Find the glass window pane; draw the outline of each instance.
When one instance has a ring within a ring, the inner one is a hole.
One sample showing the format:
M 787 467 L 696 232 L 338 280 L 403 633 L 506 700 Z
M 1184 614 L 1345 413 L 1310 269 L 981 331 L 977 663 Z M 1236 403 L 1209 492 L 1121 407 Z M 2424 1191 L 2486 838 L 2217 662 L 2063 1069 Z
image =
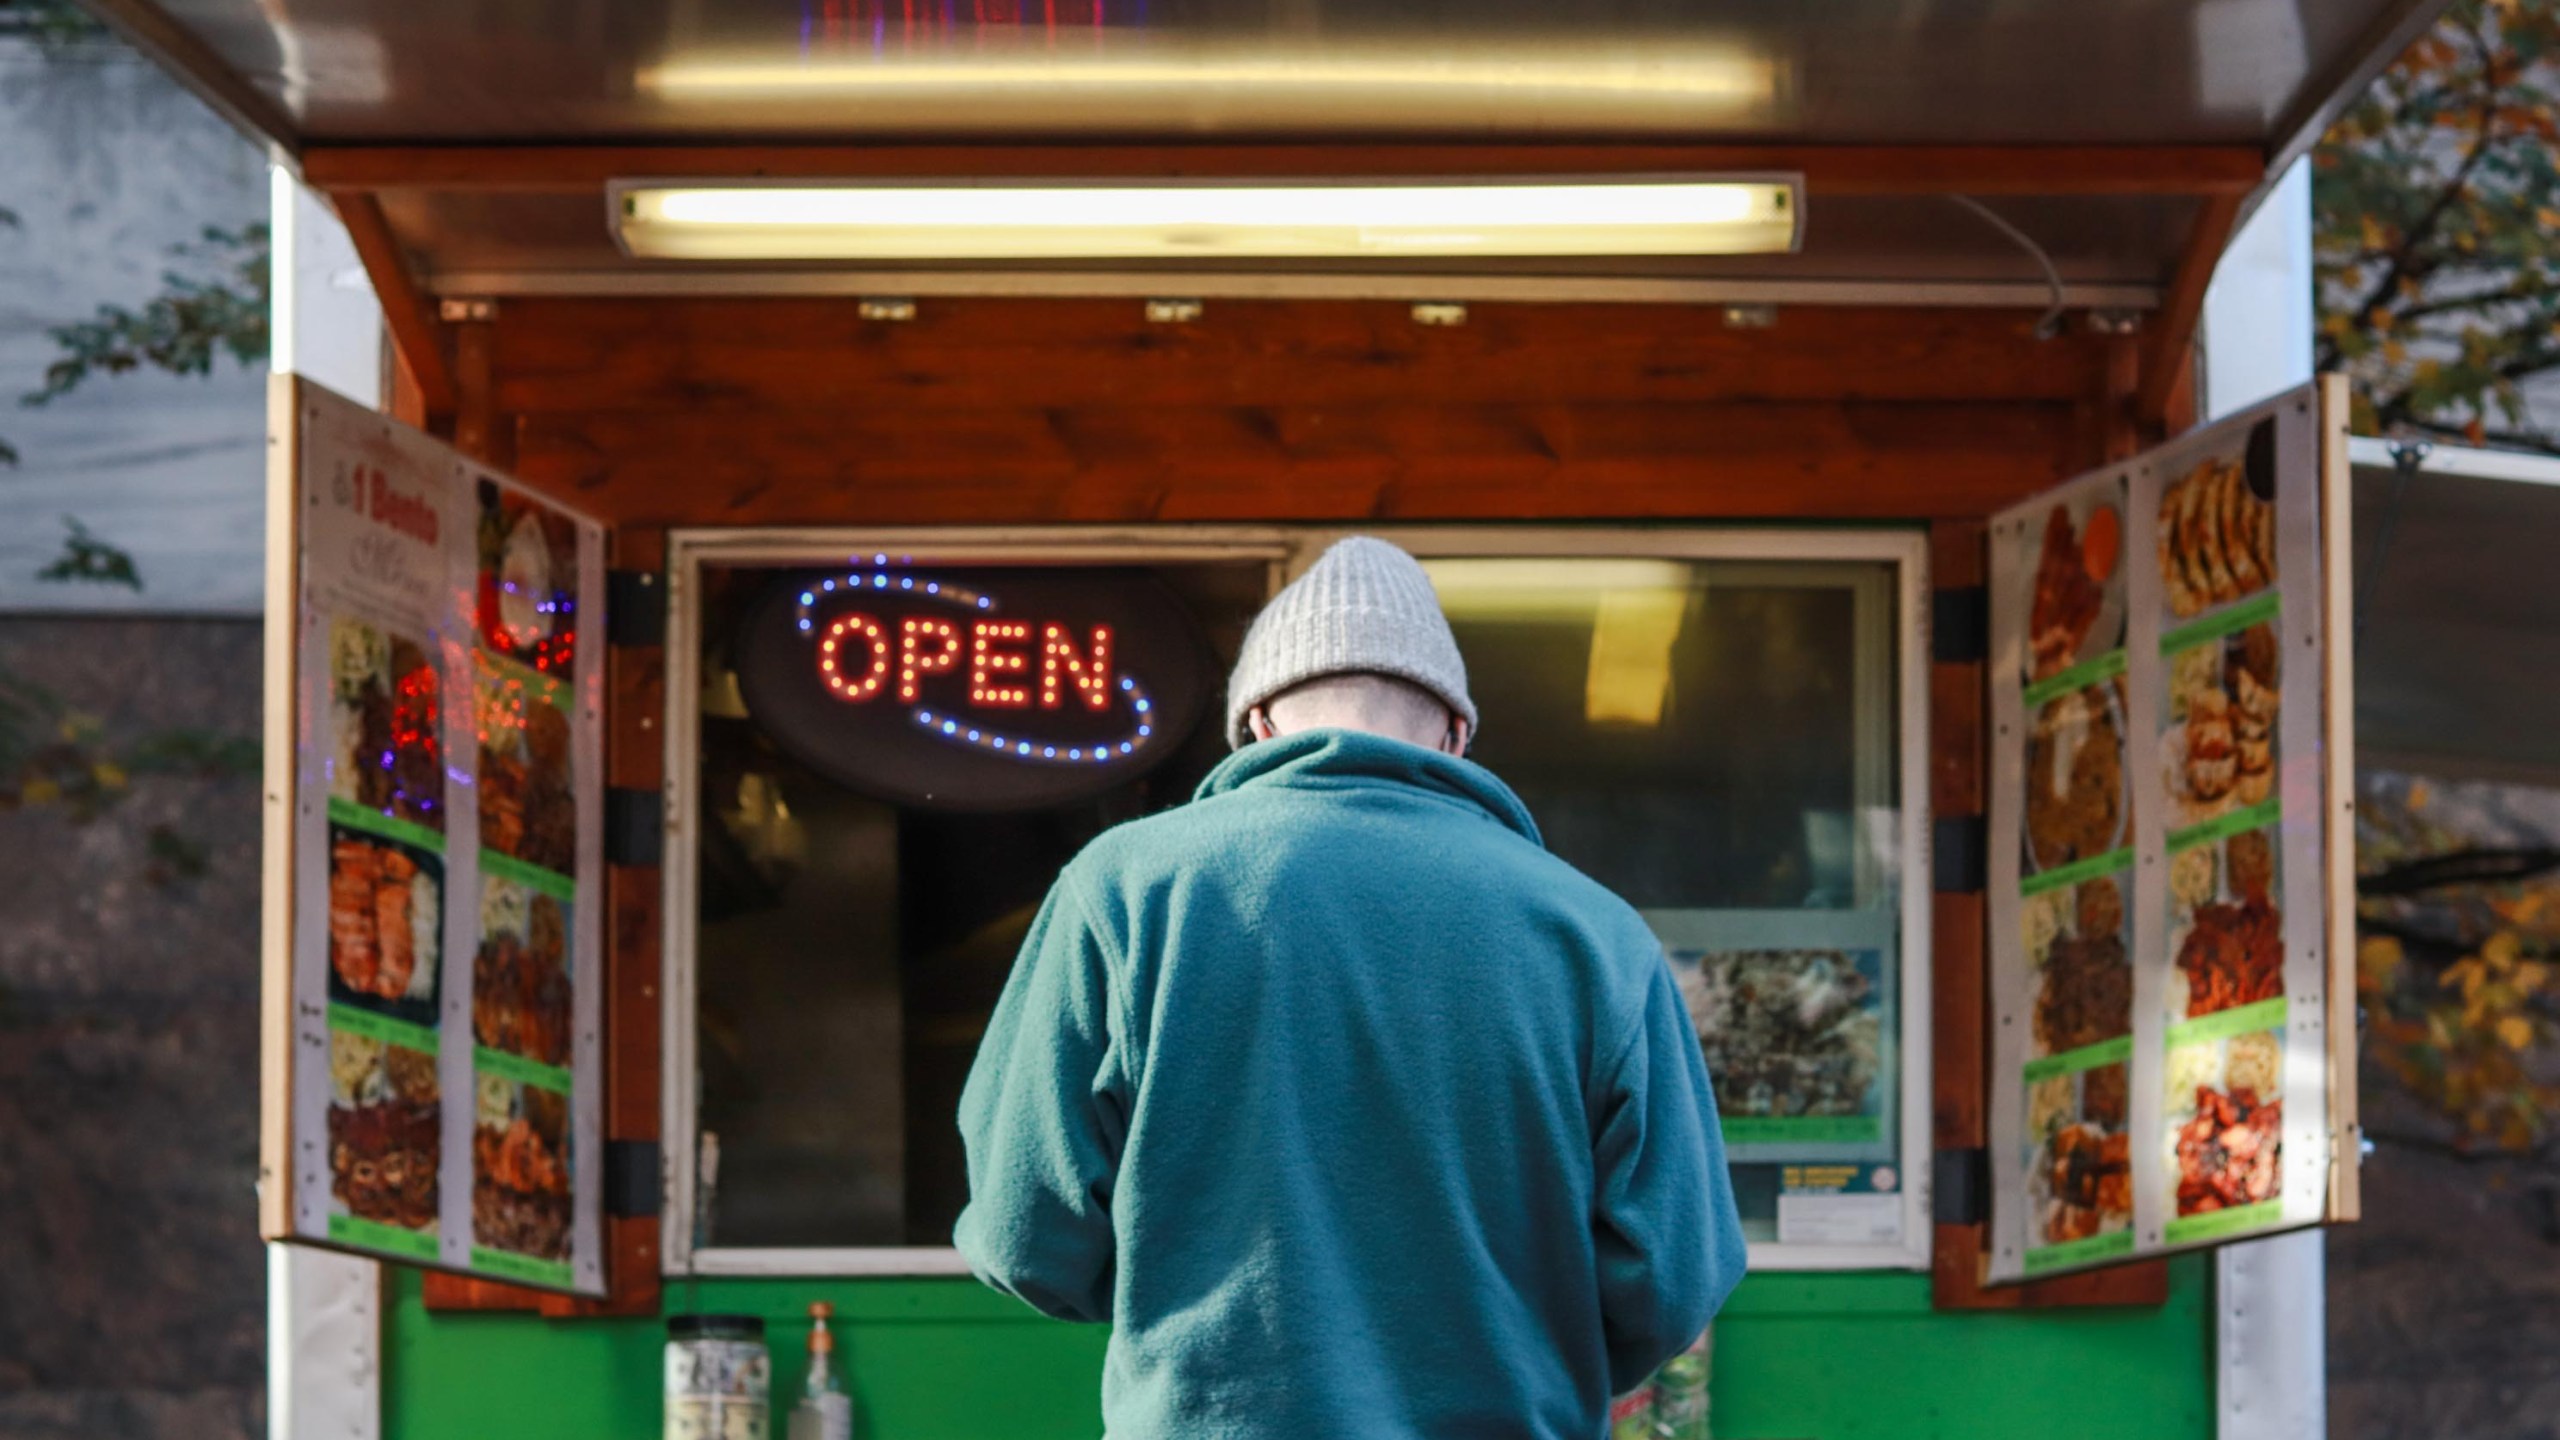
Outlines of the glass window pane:
M 1439 559 L 1428 563 L 1458 636 L 1484 722 L 1475 756 L 1523 795 L 1553 850 L 1643 910 L 1666 944 L 1714 1075 L 1748 1233 L 1757 1240 L 1843 1238 L 1862 1223 L 1881 1228 L 1868 1243 L 1901 1243 L 1897 749 L 1891 565 L 1594 559 Z

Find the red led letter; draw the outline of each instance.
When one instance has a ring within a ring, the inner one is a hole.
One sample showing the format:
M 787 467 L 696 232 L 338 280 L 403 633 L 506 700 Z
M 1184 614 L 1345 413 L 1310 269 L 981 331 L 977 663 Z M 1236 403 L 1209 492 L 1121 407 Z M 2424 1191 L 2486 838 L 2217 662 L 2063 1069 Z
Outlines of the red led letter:
M 1029 655 L 994 649 L 996 642 L 1028 640 L 1030 629 L 1028 622 L 980 620 L 973 625 L 972 638 L 971 700 L 978 705 L 1018 709 L 1029 705 L 1029 692 L 1026 686 L 1000 686 L 989 683 L 992 676 L 999 674 L 1022 674 L 1029 670 Z
M 1062 625 L 1050 622 L 1042 627 L 1041 708 L 1056 709 L 1061 705 L 1060 675 L 1063 670 L 1073 682 L 1087 709 L 1099 712 L 1109 709 L 1111 701 L 1112 633 L 1108 626 L 1095 625 L 1091 631 L 1091 647 L 1087 654 L 1079 657 L 1071 633 Z
M 866 615 L 850 614 L 832 623 L 820 644 L 820 668 L 827 687 L 838 698 L 855 704 L 872 698 L 883 685 L 889 666 L 890 652 L 883 629 L 877 621 Z M 861 666 L 839 665 L 841 643 L 848 634 L 859 635 L 866 648 L 866 657 Z M 859 678 L 847 679 L 859 669 Z
M 950 622 L 939 618 L 910 616 L 901 620 L 899 647 L 899 698 L 904 703 L 918 699 L 918 677 L 949 672 L 957 665 L 962 650 L 956 627 Z M 924 647 L 927 642 L 933 646 L 929 654 Z

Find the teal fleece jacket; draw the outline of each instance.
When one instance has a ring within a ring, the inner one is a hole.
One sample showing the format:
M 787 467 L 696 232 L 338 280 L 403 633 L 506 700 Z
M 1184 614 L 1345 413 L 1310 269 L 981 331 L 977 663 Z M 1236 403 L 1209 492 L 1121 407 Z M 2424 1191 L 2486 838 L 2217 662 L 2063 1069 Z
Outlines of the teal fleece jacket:
M 1317 1437 L 1598 1437 L 1610 1402 L 1703 1330 L 1743 1272 L 1745 1255 L 1701 1051 L 1657 941 L 1627 904 L 1547 852 L 1517 796 L 1482 767 L 1419 747 L 1356 732 L 1314 731 L 1248 746 L 1211 772 L 1191 804 L 1105 832 L 1067 866 L 1038 916 L 990 1023 L 960 1105 L 971 1191 L 955 1240 L 981 1280 L 1061 1319 L 1114 1322 L 1103 1375 L 1104 1424 L 1114 1440 L 1313 1440 Z

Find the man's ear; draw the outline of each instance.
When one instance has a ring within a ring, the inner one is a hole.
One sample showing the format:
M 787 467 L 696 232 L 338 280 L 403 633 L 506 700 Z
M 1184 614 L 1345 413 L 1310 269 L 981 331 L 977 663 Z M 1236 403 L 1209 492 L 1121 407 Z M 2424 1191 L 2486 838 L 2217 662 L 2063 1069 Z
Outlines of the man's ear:
M 1257 705 L 1249 709 L 1247 717 L 1248 730 L 1254 740 L 1258 742 L 1271 740 L 1276 737 L 1276 731 L 1270 722 L 1263 708 Z
M 1453 714 L 1448 729 L 1444 735 L 1441 746 L 1443 753 L 1462 758 L 1468 753 L 1471 736 L 1471 728 L 1466 720 Z

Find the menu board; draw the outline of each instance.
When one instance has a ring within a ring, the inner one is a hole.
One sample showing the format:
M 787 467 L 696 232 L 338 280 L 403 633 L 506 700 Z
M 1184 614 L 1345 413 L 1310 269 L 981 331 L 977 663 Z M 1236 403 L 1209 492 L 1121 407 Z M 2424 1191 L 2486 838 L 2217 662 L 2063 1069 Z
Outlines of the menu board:
M 2333 1167 L 2354 1165 L 2354 1148 L 2332 1140 L 2352 1119 L 2351 937 L 2342 900 L 2352 843 L 2342 796 L 2351 771 L 2344 636 L 2334 624 L 2346 588 L 2343 404 L 2316 385 L 2277 398 L 2115 467 L 2080 477 L 1996 517 L 1990 533 L 1993 751 L 1989 880 L 1993 1001 L 1991 1279 L 2020 1280 L 2318 1223 L 2337 1213 Z
M 299 379 L 276 376 L 271 395 L 271 540 L 269 801 L 265 1228 L 270 1238 L 303 1240 L 530 1285 L 601 1295 L 600 1183 L 601 531 L 424 434 Z

